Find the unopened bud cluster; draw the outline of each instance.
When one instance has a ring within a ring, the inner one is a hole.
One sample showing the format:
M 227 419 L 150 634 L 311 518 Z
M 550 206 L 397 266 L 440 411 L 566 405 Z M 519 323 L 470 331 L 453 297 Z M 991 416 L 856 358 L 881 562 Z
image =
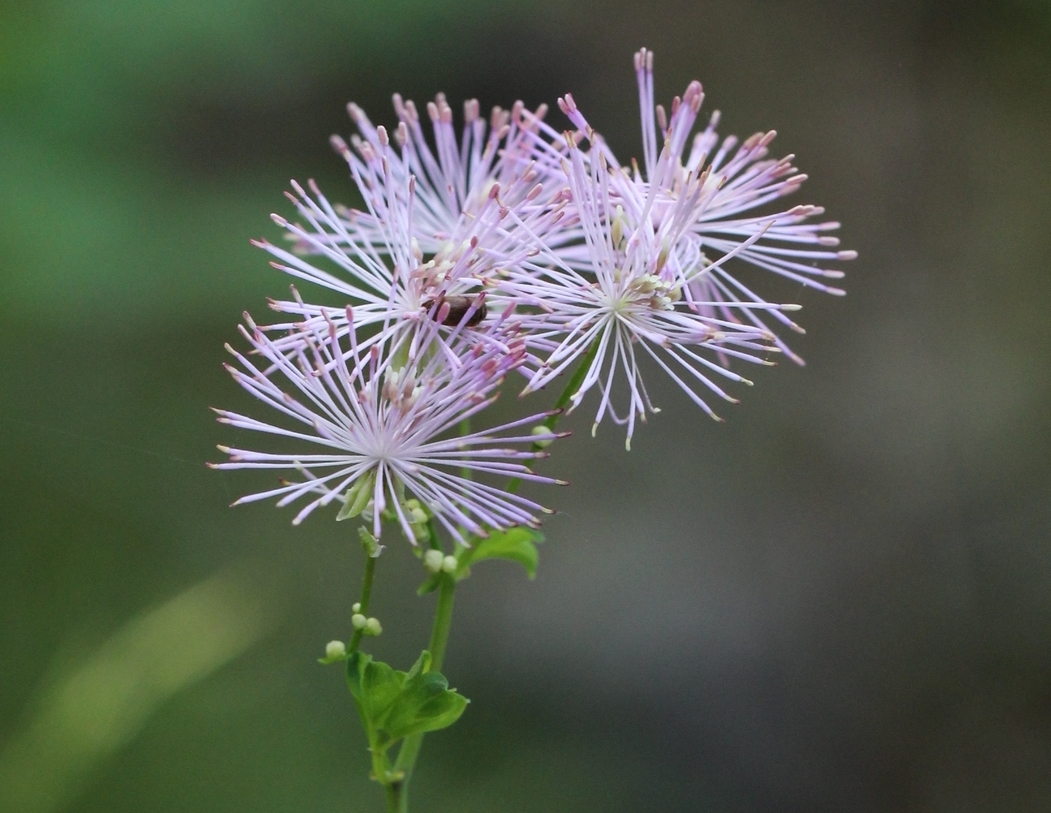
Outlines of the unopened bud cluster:
M 456 557 L 451 555 L 446 555 L 440 550 L 436 549 L 432 549 L 425 552 L 423 556 L 424 567 L 430 572 L 434 574 L 441 572 L 451 574 L 456 572 L 458 565 L 458 561 Z
M 378 619 L 374 617 L 367 617 L 360 612 L 356 612 L 352 615 L 351 622 L 354 629 L 361 632 L 366 635 L 377 636 L 382 633 L 382 627 Z

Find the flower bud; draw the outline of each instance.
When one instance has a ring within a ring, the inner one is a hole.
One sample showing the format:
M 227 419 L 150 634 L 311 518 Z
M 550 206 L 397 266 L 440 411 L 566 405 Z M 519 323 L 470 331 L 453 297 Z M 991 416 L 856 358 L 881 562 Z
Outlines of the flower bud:
M 551 431 L 547 426 L 539 425 L 532 428 L 531 433 L 534 436 L 551 434 Z M 534 445 L 539 448 L 545 448 L 550 445 L 554 441 L 550 438 L 543 439 L 534 441 Z
M 369 617 L 366 622 L 364 629 L 365 633 L 372 636 L 379 636 L 382 632 L 382 628 L 378 619 L 374 617 Z
M 456 571 L 458 564 L 456 557 L 447 554 L 442 560 L 440 564 L 440 569 L 446 573 L 453 573 Z
M 424 564 L 428 571 L 435 573 L 439 572 L 443 566 L 443 555 L 442 551 L 435 549 L 429 549 L 424 555 Z
M 359 612 L 353 615 L 351 621 L 353 627 L 357 630 L 361 630 L 365 628 L 367 623 L 367 620 L 365 616 Z
M 361 603 L 359 602 L 355 602 L 352 606 L 352 612 L 355 613 L 359 613 L 361 608 Z
M 404 511 L 408 520 L 411 532 L 410 541 L 414 543 L 421 539 L 429 539 L 430 535 L 428 524 L 430 517 L 427 511 L 417 499 L 408 499 L 403 504 Z
M 409 515 L 411 524 L 416 525 L 424 525 L 428 522 L 428 517 L 426 513 L 416 500 L 409 500 L 406 505 Z
M 671 252 L 672 246 L 666 237 L 662 242 L 656 264 L 656 269 L 658 272 L 662 270 L 668 259 Z
M 343 641 L 334 640 L 327 643 L 325 650 L 325 657 L 330 660 L 335 660 L 344 657 L 346 654 L 346 647 Z

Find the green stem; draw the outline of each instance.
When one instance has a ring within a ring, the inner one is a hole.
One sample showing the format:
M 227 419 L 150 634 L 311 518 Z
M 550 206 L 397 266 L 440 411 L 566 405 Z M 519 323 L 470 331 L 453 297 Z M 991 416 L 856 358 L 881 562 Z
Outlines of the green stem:
M 585 356 L 555 403 L 553 411 L 540 425 L 549 431 L 553 431 L 572 397 L 578 390 L 594 360 L 599 346 L 599 342 L 597 339 L 589 348 Z M 522 480 L 518 478 L 514 478 L 509 481 L 507 488 L 508 493 L 516 493 L 521 486 Z M 537 453 L 545 447 L 538 444 L 533 444 L 532 451 Z
M 451 626 L 454 599 L 455 595 L 456 579 L 452 574 L 445 574 L 440 585 L 435 619 L 430 641 L 429 648 L 431 655 L 430 671 L 441 671 L 442 664 Z
M 434 518 L 430 517 L 427 522 L 428 533 L 429 535 L 428 543 L 431 549 L 441 549 L 441 547 L 438 527 Z
M 456 577 L 450 574 L 443 574 L 439 586 L 437 607 L 429 645 L 431 660 L 428 671 L 440 671 L 443 661 L 451 625 L 456 583 Z M 398 813 L 408 813 L 408 785 L 424 737 L 423 733 L 407 736 L 400 749 L 393 770 L 404 772 L 404 777 L 393 785 L 395 798 L 399 801 Z
M 361 595 L 359 612 L 367 617 L 368 613 L 368 607 L 372 589 L 374 574 L 377 558 L 370 556 L 366 554 L 366 564 Z M 348 654 L 351 654 L 357 650 L 364 634 L 364 629 L 356 629 L 348 646 Z
M 385 785 L 388 813 L 408 813 L 408 787 L 424 738 L 424 734 L 415 734 L 405 738 L 399 750 L 392 773 L 400 773 L 402 777 Z M 439 583 L 437 607 L 428 650 L 432 656 L 428 671 L 441 671 L 451 626 L 456 580 L 453 574 L 443 574 Z M 598 345 L 597 340 L 589 349 L 555 404 L 553 413 L 540 424 L 549 431 L 555 428 L 565 408 L 582 383 L 596 356 Z M 371 589 L 371 576 L 375 561 L 370 561 L 366 571 L 366 585 L 363 590 L 362 613 L 367 610 L 367 596 Z M 431 519 L 429 523 L 431 547 L 439 547 L 436 523 Z M 507 490 L 513 494 L 520 486 L 522 481 L 516 477 L 509 482 Z M 353 652 L 360 640 L 361 632 L 357 631 L 350 644 Z M 461 434 L 469 433 L 469 425 L 465 422 L 460 426 Z M 532 451 L 541 451 L 542 446 L 534 443 Z
M 371 752 L 372 772 L 374 777 L 384 785 L 387 804 L 388 813 L 398 813 L 398 794 L 393 785 L 384 779 L 389 774 L 389 763 L 385 755 L 379 752 Z M 367 616 L 375 572 L 377 558 L 366 554 L 366 562 L 358 611 L 363 615 Z M 364 629 L 356 629 L 348 646 L 348 654 L 352 654 L 357 651 L 364 634 Z M 368 723 L 359 705 L 359 713 L 361 713 L 363 725 L 368 732 Z
M 594 360 L 599 346 L 599 340 L 596 339 L 590 347 L 581 363 L 554 405 L 554 410 L 562 410 L 568 405 L 571 398 L 575 395 Z M 556 425 L 561 412 L 548 417 L 542 424 L 550 429 Z
M 400 803 L 400 785 L 397 783 L 392 783 L 384 786 L 388 813 L 397 813 L 401 810 Z

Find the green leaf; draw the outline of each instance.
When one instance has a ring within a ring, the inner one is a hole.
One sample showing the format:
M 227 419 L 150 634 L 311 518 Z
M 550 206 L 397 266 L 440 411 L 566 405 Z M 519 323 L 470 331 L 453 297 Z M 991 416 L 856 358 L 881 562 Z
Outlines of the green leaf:
M 434 731 L 450 726 L 460 717 L 467 705 L 467 699 L 449 688 L 447 679 L 438 672 L 420 670 L 407 676 L 401 692 L 386 717 L 384 727 L 391 738 L 398 739 L 413 734 Z M 425 652 L 428 662 L 430 654 Z
M 536 545 L 545 539 L 540 532 L 524 527 L 515 527 L 503 532 L 494 532 L 488 537 L 479 541 L 471 548 L 462 554 L 457 572 L 458 577 L 466 576 L 471 565 L 481 560 L 497 558 L 510 560 L 519 563 L 525 568 L 530 579 L 535 578 L 539 555 Z
M 399 672 L 382 662 L 375 661 L 367 654 L 357 651 L 348 658 L 347 665 L 348 685 L 353 696 L 358 703 L 364 717 L 371 721 L 381 720 L 397 697 L 405 678 L 405 673 Z
M 466 698 L 449 688 L 446 678 L 438 672 L 428 671 L 431 660 L 430 652 L 424 651 L 409 672 L 397 671 L 359 651 L 350 656 L 347 663 L 348 686 L 356 702 L 367 732 L 370 746 L 375 751 L 384 752 L 398 740 L 408 735 L 442 729 L 454 723 L 462 714 L 468 702 Z

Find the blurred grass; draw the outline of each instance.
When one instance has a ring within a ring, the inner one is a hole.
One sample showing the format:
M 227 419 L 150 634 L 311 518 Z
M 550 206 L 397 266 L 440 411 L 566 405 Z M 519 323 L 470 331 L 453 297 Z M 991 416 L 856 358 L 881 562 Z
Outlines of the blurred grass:
M 86 779 L 103 767 L 105 760 L 133 738 L 160 706 L 177 693 L 198 682 L 253 645 L 269 630 L 268 614 L 243 574 L 223 573 L 194 586 L 155 609 L 137 615 L 95 650 L 84 653 L 65 642 L 67 650 L 57 662 L 58 673 L 45 679 L 44 688 L 27 725 L 0 750 L 0 809 L 12 813 L 50 813 L 63 807 L 80 789 Z

